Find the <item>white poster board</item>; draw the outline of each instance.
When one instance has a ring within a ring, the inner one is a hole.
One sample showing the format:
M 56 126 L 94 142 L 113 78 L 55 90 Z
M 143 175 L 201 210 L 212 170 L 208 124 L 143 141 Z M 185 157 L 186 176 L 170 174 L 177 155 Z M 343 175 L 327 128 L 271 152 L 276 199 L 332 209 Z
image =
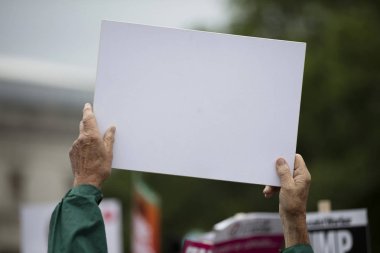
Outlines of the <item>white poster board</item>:
M 284 157 L 293 167 L 296 145 L 303 71 L 306 45 L 302 43 L 223 34 L 105 21 L 102 22 L 94 107 L 99 126 L 102 132 L 110 125 L 115 125 L 117 129 L 113 164 L 115 168 L 250 183 L 280 185 L 275 170 L 275 160 L 279 157 Z

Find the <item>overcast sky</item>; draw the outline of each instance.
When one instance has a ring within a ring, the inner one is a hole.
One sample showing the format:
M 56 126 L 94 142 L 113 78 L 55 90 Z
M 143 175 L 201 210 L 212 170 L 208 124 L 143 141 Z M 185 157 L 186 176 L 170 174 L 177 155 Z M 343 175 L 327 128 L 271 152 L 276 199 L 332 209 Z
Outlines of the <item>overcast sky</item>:
M 50 0 L 0 0 L 0 78 L 38 78 L 48 80 L 53 75 L 58 79 L 67 78 L 68 73 L 72 72 L 71 79 L 82 79 L 80 83 L 95 79 L 95 75 L 101 19 L 180 28 L 192 28 L 200 25 L 211 28 L 219 29 L 228 23 L 231 15 L 228 7 L 227 0 L 194 0 L 188 1 L 170 0 Z M 65 80 L 65 84 L 71 80 Z

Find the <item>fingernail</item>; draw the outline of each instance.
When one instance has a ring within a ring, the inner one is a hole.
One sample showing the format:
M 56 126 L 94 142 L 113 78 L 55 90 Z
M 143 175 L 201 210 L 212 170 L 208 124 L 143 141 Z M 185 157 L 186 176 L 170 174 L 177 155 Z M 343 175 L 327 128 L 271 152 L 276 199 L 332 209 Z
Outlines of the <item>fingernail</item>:
M 277 161 L 277 165 L 280 166 L 284 165 L 285 164 L 285 160 L 283 158 L 279 158 Z
M 88 108 L 92 106 L 91 105 L 90 103 L 85 103 L 84 108 Z

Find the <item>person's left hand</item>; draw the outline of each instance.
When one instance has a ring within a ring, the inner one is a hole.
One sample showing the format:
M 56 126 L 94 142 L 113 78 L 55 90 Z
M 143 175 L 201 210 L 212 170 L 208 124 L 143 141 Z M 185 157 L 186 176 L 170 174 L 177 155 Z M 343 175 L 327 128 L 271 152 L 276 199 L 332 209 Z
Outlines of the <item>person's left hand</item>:
M 95 186 L 100 189 L 102 184 L 110 175 L 113 155 L 113 148 L 114 138 L 116 127 L 109 127 L 102 138 L 99 132 L 95 116 L 89 103 L 86 103 L 83 110 L 83 117 L 80 123 L 80 132 L 79 137 L 75 140 L 69 153 L 74 177 L 74 187 L 83 184 L 90 184 Z
M 293 174 L 291 174 L 289 166 L 283 158 L 279 158 L 276 162 L 276 167 L 277 173 L 280 179 L 281 187 L 266 186 L 263 192 L 266 198 L 270 198 L 274 193 L 279 191 L 279 212 L 282 222 L 286 247 L 290 247 L 297 244 L 309 244 L 309 241 L 306 222 L 306 209 L 309 190 L 311 180 L 311 176 L 301 155 L 296 154 L 295 159 Z

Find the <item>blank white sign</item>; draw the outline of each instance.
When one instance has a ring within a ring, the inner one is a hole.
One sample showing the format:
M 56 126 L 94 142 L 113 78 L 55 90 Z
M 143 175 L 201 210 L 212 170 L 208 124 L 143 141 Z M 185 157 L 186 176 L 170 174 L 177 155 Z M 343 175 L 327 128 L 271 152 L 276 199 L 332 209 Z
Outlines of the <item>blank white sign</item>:
M 113 166 L 115 168 L 249 183 L 279 185 L 279 181 L 275 171 L 275 160 L 279 157 L 283 157 L 293 166 L 295 154 L 306 43 L 284 41 L 224 34 L 104 21 L 102 23 L 94 106 L 99 126 L 102 132 L 112 124 L 117 127 Z

